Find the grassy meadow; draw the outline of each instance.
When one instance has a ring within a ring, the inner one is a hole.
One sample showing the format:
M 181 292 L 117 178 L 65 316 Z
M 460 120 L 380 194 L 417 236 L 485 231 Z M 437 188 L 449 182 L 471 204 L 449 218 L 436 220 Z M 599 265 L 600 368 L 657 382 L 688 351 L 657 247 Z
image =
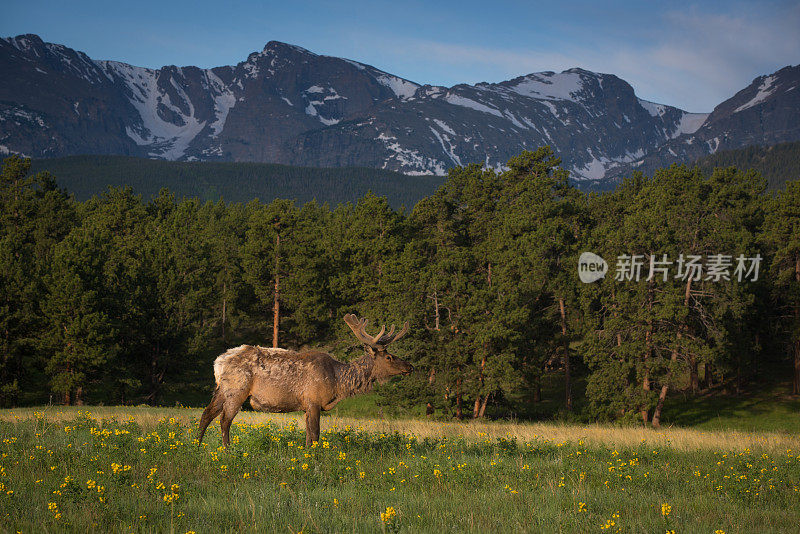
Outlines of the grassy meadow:
M 194 439 L 200 410 L 184 408 L 110 407 L 0 410 L 0 531 L 7 532 L 477 532 L 703 532 L 707 533 L 796 532 L 800 519 L 800 436 L 793 432 L 630 428 L 559 424 L 463 423 L 323 417 L 320 444 L 308 450 L 304 448 L 302 416 L 241 412 L 233 425 L 231 450 L 222 449 L 218 425 L 212 425 L 202 447 Z

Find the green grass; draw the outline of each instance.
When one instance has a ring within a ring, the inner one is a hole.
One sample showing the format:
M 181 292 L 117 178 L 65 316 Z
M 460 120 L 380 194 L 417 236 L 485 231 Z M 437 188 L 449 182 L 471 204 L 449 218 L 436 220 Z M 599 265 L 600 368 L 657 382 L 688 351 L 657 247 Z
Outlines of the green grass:
M 0 413 L 0 484 L 0 530 L 11 532 L 86 531 L 107 532 L 393 532 L 589 532 L 593 531 L 646 532 L 796 532 L 800 519 L 800 459 L 796 450 L 715 450 L 706 446 L 692 450 L 641 443 L 619 448 L 588 440 L 557 441 L 540 436 L 526 441 L 488 435 L 435 437 L 375 431 L 374 423 L 335 427 L 325 420 L 319 446 L 305 451 L 302 432 L 291 419 L 262 417 L 256 422 L 234 424 L 232 449 L 221 450 L 218 426 L 213 424 L 203 447 L 194 443 L 196 409 L 117 409 L 120 419 L 95 419 L 85 413 Z M 442 423 L 415 422 L 411 428 L 422 430 Z M 380 520 L 390 506 L 397 515 Z M 667 516 L 662 515 L 662 504 L 672 507 Z
M 782 383 L 739 395 L 717 393 L 712 396 L 682 396 L 678 394 L 665 405 L 664 418 L 667 424 L 698 429 L 716 430 L 725 429 L 735 429 L 750 432 L 772 431 L 800 435 L 800 398 L 788 396 L 789 386 Z
M 379 396 L 375 393 L 369 393 L 347 398 L 338 403 L 335 407 L 323 415 L 330 415 L 350 417 L 376 417 L 380 418 L 389 417 L 397 417 L 408 416 L 409 410 L 402 410 L 392 409 L 378 404 Z
M 777 432 L 796 435 L 800 434 L 800 398 L 786 395 L 792 385 L 785 381 L 774 381 L 745 391 L 738 395 L 717 390 L 696 396 L 674 391 L 668 398 L 662 419 L 664 426 L 704 430 L 740 430 L 748 432 Z M 502 415 L 515 420 L 526 421 L 570 421 L 589 420 L 580 413 L 586 403 L 583 391 L 586 382 L 580 379 L 576 380 L 573 388 L 575 413 L 569 418 L 564 409 L 563 379 L 558 373 L 547 377 L 540 402 L 534 404 L 531 399 L 524 399 L 525 412 Z M 328 414 L 341 417 L 380 418 L 390 419 L 424 417 L 424 406 L 420 404 L 413 409 L 393 408 L 380 405 L 379 395 L 373 392 L 346 399 Z M 464 413 L 471 416 L 471 405 L 467 405 Z M 445 419 L 441 413 L 437 413 L 435 419 Z

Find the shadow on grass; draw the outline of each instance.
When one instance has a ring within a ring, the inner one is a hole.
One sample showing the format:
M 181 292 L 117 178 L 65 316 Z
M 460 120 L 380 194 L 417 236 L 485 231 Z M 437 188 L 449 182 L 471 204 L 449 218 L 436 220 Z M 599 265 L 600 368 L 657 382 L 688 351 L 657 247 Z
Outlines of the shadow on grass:
M 736 429 L 746 431 L 757 431 L 800 432 L 800 399 L 785 396 L 786 387 L 779 385 L 769 389 L 740 395 L 718 394 L 713 396 L 677 397 L 665 405 L 663 421 L 667 424 L 685 427 L 693 427 L 701 429 Z

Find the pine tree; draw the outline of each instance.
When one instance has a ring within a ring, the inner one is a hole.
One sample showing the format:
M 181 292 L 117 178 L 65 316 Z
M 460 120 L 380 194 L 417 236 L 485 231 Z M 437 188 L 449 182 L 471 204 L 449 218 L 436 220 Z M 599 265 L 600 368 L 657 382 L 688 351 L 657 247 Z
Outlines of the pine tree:
M 765 225 L 764 240 L 770 248 L 773 254 L 771 269 L 775 301 L 780 309 L 785 310 L 781 321 L 781 325 L 792 355 L 792 395 L 800 395 L 800 181 L 788 182 L 786 189 L 778 194 L 769 207 L 769 215 Z
M 57 189 L 53 177 L 47 172 L 29 175 L 31 160 L 13 156 L 4 160 L 0 177 L 0 405 L 14 404 L 25 398 L 42 400 L 45 392 L 37 384 L 42 381 L 44 359 L 38 341 L 49 325 L 41 306 L 46 276 L 52 261 L 54 247 L 75 223 L 76 217 L 74 204 L 66 193 Z

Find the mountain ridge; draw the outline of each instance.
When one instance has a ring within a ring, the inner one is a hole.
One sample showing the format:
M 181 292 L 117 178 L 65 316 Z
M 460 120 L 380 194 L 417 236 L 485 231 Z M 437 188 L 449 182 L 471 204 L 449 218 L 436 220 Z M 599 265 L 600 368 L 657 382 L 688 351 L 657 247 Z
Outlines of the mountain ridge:
M 740 122 L 741 116 L 755 116 L 786 84 L 800 78 L 800 67 L 788 67 L 756 81 L 708 114 L 689 113 L 679 108 L 640 99 L 628 82 L 612 74 L 597 73 L 576 67 L 559 72 L 542 71 L 495 83 L 459 84 L 449 87 L 420 84 L 357 61 L 318 54 L 295 45 L 273 40 L 235 65 L 208 68 L 165 66 L 155 70 L 110 60 L 93 60 L 83 53 L 30 34 L 0 39 L 0 112 L 0 153 L 21 153 L 37 157 L 57 157 L 78 154 L 114 154 L 182 161 L 247 161 L 323 167 L 365 166 L 412 174 L 445 174 L 450 167 L 476 162 L 498 169 L 520 151 L 550 144 L 576 180 L 614 180 L 626 173 L 680 160 L 692 161 L 705 154 L 743 142 L 751 125 Z M 794 106 L 785 124 L 788 134 L 775 133 L 782 121 L 774 118 L 764 129 L 752 128 L 749 145 L 767 140 L 791 141 L 800 136 L 791 122 L 800 106 Z M 727 137 L 708 127 L 710 121 L 727 130 Z M 700 146 L 717 136 L 717 145 Z

